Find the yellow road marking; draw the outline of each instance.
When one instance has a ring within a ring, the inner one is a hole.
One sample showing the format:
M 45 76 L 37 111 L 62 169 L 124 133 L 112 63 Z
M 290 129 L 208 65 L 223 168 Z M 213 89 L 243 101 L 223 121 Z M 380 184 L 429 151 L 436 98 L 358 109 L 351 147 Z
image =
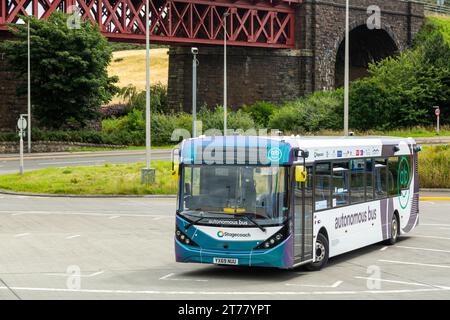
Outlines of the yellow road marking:
M 423 201 L 450 201 L 450 197 L 420 197 L 420 200 Z

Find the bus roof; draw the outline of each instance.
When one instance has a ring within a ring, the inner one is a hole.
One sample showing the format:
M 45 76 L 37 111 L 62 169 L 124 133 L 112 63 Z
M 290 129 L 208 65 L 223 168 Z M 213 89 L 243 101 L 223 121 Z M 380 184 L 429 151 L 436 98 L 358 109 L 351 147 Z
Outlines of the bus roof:
M 300 160 L 295 155 L 295 150 L 309 151 L 309 155 L 305 161 L 309 162 L 342 159 L 373 157 L 387 157 L 413 154 L 416 141 L 411 138 L 387 137 L 328 137 L 306 136 L 235 136 L 224 136 L 209 137 L 203 136 L 182 141 L 181 162 L 188 164 L 199 163 L 213 164 L 241 164 L 290 165 Z

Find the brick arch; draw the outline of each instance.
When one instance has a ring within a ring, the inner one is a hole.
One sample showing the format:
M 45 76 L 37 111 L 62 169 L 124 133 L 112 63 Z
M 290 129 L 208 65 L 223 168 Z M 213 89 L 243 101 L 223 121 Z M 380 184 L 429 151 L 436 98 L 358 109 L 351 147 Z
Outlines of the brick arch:
M 366 19 L 360 19 L 350 23 L 350 34 L 357 32 L 360 37 L 366 33 L 369 34 L 373 32 L 372 37 L 363 39 L 364 38 L 358 38 L 350 44 L 350 48 L 351 54 L 350 58 L 351 68 L 351 80 L 367 75 L 367 66 L 363 65 L 370 62 L 370 58 L 365 59 L 364 63 L 359 60 L 359 67 L 356 60 L 363 58 L 360 56 L 356 56 L 354 51 L 359 51 L 359 54 L 363 54 L 363 50 L 368 48 L 360 45 L 356 45 L 359 49 L 352 48 L 352 45 L 361 41 L 368 45 L 372 46 L 373 51 L 364 53 L 370 53 L 373 60 L 378 61 L 389 56 L 394 55 L 405 48 L 405 45 L 401 43 L 389 24 L 383 22 L 380 29 L 373 30 L 369 30 L 366 25 Z M 345 37 L 345 30 L 334 43 L 333 50 L 333 60 L 330 64 L 330 68 L 334 69 L 333 87 L 338 87 L 343 85 L 343 62 L 338 64 L 340 57 L 343 61 L 343 53 Z M 384 46 L 378 46 L 376 49 L 375 41 L 383 41 Z M 379 50 L 378 53 L 374 51 Z

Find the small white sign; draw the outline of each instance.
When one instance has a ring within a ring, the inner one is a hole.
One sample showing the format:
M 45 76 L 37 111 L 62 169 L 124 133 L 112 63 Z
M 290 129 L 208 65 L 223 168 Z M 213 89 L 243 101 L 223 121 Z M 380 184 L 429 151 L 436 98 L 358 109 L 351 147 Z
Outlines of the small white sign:
M 440 109 L 436 109 L 435 112 L 435 113 L 437 117 L 440 116 Z
M 18 123 L 17 121 L 17 126 L 19 130 L 25 130 L 27 127 L 27 120 L 24 118 L 19 118 Z

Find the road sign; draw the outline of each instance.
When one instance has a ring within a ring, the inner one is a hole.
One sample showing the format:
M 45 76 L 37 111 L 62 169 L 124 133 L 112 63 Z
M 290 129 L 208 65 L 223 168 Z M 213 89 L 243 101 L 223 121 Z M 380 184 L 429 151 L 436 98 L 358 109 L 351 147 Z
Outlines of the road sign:
M 20 117 L 17 123 L 17 126 L 19 130 L 25 130 L 27 127 L 27 120 L 25 118 L 21 117 L 21 119 Z
M 438 107 L 435 111 L 436 116 L 439 117 L 440 116 L 440 112 L 441 113 L 439 108 Z

